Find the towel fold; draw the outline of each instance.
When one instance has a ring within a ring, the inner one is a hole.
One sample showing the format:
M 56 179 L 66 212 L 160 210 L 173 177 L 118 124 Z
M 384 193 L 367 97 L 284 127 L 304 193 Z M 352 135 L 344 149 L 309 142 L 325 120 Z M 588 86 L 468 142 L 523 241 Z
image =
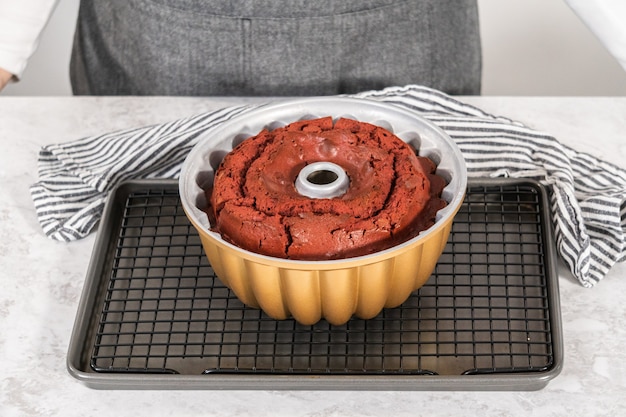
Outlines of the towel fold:
M 592 287 L 602 279 L 616 262 L 622 262 L 626 257 L 626 170 L 565 146 L 548 134 L 536 131 L 508 118 L 492 115 L 436 90 L 415 85 L 365 92 L 351 96 L 366 99 L 379 100 L 415 111 L 447 132 L 459 146 L 466 161 L 469 177 L 519 177 L 536 179 L 549 188 L 558 254 L 583 286 Z M 125 179 L 177 178 L 183 161 L 202 133 L 227 119 L 250 110 L 254 105 L 230 107 L 162 124 L 88 137 L 70 142 L 45 146 L 40 151 L 38 161 L 38 181 L 30 187 L 39 221 L 46 235 L 56 240 L 71 241 L 85 237 L 94 227 L 100 218 L 108 192 Z

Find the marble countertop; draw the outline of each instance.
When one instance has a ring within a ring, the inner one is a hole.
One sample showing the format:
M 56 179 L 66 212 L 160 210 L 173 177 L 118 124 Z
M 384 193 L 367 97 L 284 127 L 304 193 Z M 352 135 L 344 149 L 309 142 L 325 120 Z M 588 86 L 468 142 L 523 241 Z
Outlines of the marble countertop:
M 236 98 L 209 98 L 0 97 L 0 203 L 0 370 L 0 416 L 83 416 L 96 415 L 133 416 L 189 415 L 330 416 L 348 415 L 509 416 L 616 416 L 626 414 L 626 302 L 626 264 L 619 264 L 595 288 L 585 289 L 561 266 L 559 271 L 564 347 L 564 366 L 560 374 L 542 390 L 529 392 L 452 392 L 284 391 L 257 390 L 253 391 L 153 391 L 93 390 L 71 376 L 66 369 L 67 350 L 96 233 L 79 242 L 61 243 L 46 238 L 39 227 L 28 189 L 37 177 L 37 154 L 41 145 L 67 141 L 88 135 L 167 121 L 239 102 Z M 565 144 L 622 166 L 626 166 L 626 98 L 530 97 L 464 97 L 460 98 L 493 114 L 506 116 L 553 135 Z

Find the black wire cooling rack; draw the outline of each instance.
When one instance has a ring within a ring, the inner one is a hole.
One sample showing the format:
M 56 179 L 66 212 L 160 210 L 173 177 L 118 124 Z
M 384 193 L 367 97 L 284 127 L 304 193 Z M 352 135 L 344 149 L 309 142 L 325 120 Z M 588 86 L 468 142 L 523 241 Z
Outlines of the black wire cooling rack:
M 245 307 L 215 276 L 203 252 L 198 236 L 188 221 L 180 204 L 176 184 L 168 181 L 127 183 L 116 191 L 104 214 L 67 360 L 71 374 L 97 388 L 175 388 L 187 385 L 196 388 L 437 389 L 539 389 L 560 372 L 562 356 L 560 318 L 554 262 L 554 244 L 550 229 L 545 189 L 533 181 L 486 180 L 470 182 L 466 200 L 456 217 L 447 246 L 430 280 L 399 307 L 386 310 L 371 320 L 354 319 L 339 327 L 322 321 L 312 326 L 302 326 L 293 320 L 275 321 L 256 309 Z

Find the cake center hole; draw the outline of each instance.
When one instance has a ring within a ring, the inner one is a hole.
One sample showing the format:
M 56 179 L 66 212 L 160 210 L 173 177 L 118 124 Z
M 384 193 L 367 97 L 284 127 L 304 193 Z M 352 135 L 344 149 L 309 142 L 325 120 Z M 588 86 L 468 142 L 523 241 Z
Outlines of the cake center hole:
M 332 171 L 328 170 L 318 170 L 320 171 L 315 171 L 311 173 L 307 177 L 307 181 L 317 185 L 325 185 L 330 184 L 334 182 L 339 178 L 338 174 Z
M 349 187 L 349 179 L 346 173 L 342 167 L 334 163 L 325 161 L 311 163 L 307 165 L 299 172 L 295 182 L 295 187 L 298 193 L 309 198 L 326 199 L 338 197 L 344 194 Z

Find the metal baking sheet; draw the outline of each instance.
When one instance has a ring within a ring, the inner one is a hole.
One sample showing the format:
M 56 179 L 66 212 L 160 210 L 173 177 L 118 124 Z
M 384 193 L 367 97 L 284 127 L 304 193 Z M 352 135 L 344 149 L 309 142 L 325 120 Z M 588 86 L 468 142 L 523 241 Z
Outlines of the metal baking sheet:
M 333 326 L 324 321 L 305 327 L 292 320 L 277 321 L 241 304 L 216 278 L 202 250 L 199 239 L 181 209 L 176 181 L 157 180 L 126 182 L 110 195 L 102 218 L 70 342 L 67 363 L 70 374 L 93 389 L 276 389 L 363 390 L 538 390 L 561 372 L 563 355 L 555 245 L 552 235 L 547 192 L 539 183 L 530 180 L 470 179 L 467 197 L 454 223 L 449 242 L 430 280 L 400 307 L 385 310 L 373 320 L 354 319 L 342 326 Z

